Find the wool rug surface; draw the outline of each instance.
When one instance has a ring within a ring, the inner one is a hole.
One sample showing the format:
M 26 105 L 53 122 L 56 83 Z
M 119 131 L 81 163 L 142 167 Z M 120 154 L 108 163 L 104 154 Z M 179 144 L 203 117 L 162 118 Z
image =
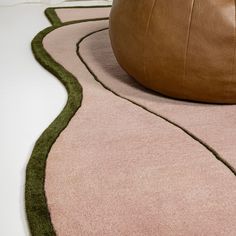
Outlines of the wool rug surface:
M 68 101 L 66 107 L 54 122 L 44 133 L 37 143 L 27 168 L 26 187 L 26 208 L 32 235 L 60 235 L 64 236 L 81 235 L 89 236 L 142 235 L 236 235 L 236 229 L 236 158 L 235 154 L 236 126 L 236 105 L 211 105 L 170 99 L 145 89 L 128 76 L 118 64 L 113 54 L 109 39 L 108 19 L 110 7 L 94 7 L 92 8 L 50 8 L 46 12 L 53 26 L 43 31 L 36 36 L 32 44 L 33 51 L 37 60 L 64 84 L 68 92 Z

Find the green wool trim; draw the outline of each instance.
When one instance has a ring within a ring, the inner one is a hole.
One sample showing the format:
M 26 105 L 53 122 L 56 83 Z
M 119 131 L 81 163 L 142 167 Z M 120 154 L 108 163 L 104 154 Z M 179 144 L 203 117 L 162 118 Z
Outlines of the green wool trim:
M 45 14 L 50 22 L 53 26 L 60 26 L 62 23 L 60 19 L 56 13 L 55 8 L 48 8 L 45 10 Z
M 65 23 L 62 23 L 56 12 L 57 9 L 77 9 L 94 8 L 111 8 L 111 5 L 107 5 L 103 6 L 102 5 L 100 6 L 82 6 L 66 7 L 62 7 L 48 8 L 45 10 L 45 14 L 49 20 L 52 25 L 55 26 L 59 26 Z M 105 18 L 95 18 L 92 20 L 97 19 L 107 19 L 107 17 L 103 17 Z M 65 22 L 68 23 L 74 22 L 72 21 Z
M 59 9 L 69 9 L 73 8 L 71 9 L 79 8 L 83 9 L 84 8 L 110 8 L 113 6 L 110 4 L 106 5 L 100 5 L 86 6 L 69 6 L 55 7 L 51 8 L 56 10 Z
M 30 230 L 33 236 L 46 236 L 57 235 L 51 221 L 50 213 L 48 209 L 46 196 L 45 193 L 45 175 L 46 163 L 49 151 L 62 131 L 66 128 L 69 122 L 81 105 L 82 99 L 82 88 L 76 78 L 62 66 L 55 61 L 46 51 L 43 46 L 43 40 L 45 36 L 54 30 L 63 26 L 77 23 L 91 21 L 109 19 L 107 18 L 91 19 L 79 21 L 75 21 L 64 23 L 59 22 L 58 18 L 55 13 L 55 11 L 47 9 L 46 13 L 53 25 L 45 29 L 36 35 L 32 42 L 32 51 L 37 61 L 46 69 L 58 78 L 58 79 L 66 88 L 68 95 L 67 103 L 62 111 L 52 123 L 43 133 L 37 141 L 35 145 L 26 169 L 25 198 L 25 202 L 26 212 Z
M 32 42 L 32 51 L 37 61 L 46 69 L 58 78 L 58 79 L 66 88 L 68 95 L 67 103 L 62 111 L 52 123 L 43 133 L 37 141 L 35 145 L 26 169 L 25 200 L 26 211 L 31 234 L 34 236 L 46 236 L 57 235 L 51 221 L 50 213 L 48 209 L 46 196 L 45 193 L 45 175 L 46 163 L 49 151 L 62 131 L 66 128 L 71 119 L 79 108 L 80 108 L 82 100 L 82 88 L 77 79 L 68 71 L 54 60 L 46 51 L 43 46 L 43 41 L 44 37 L 54 30 L 61 27 L 72 24 L 83 22 L 101 20 L 107 20 L 108 18 L 91 19 L 79 21 L 74 21 L 62 23 L 58 17 L 55 11 L 56 8 L 48 8 L 45 13 L 52 24 L 52 26 L 45 29 L 36 35 Z M 147 108 L 140 105 L 131 100 L 121 96 L 113 91 L 101 82 L 96 76 L 83 59 L 79 52 L 79 45 L 85 38 L 99 31 L 96 31 L 82 38 L 78 44 L 78 48 L 77 52 L 79 57 L 97 81 L 103 85 L 103 87 L 109 90 L 118 96 L 129 101 L 143 109 L 157 116 L 174 125 L 190 136 L 209 150 L 213 155 L 236 175 L 236 170 L 212 148 L 187 130 L 175 123 L 160 115 L 153 112 Z M 94 6 L 90 8 L 99 7 L 105 7 L 103 6 Z M 79 9 L 84 7 L 75 7 Z

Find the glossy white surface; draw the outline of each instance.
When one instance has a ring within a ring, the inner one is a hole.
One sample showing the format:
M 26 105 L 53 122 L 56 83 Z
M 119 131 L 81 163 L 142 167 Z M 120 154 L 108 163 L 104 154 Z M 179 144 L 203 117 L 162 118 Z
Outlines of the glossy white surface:
M 41 30 L 50 25 L 44 14 L 44 9 L 49 5 L 35 4 L 25 4 L 12 7 L 0 7 L 0 27 L 1 31 L 0 44 L 0 129 L 0 218 L 0 236 L 24 236 L 29 234 L 24 207 L 24 192 L 25 168 L 33 148 L 35 142 L 43 131 L 54 119 L 60 112 L 65 104 L 67 96 L 65 89 L 54 77 L 40 66 L 33 57 L 30 44 L 33 37 Z M 76 5 L 94 5 L 107 3 L 107 1 L 80 1 Z M 59 4 L 56 6 L 71 5 L 75 5 L 75 2 Z

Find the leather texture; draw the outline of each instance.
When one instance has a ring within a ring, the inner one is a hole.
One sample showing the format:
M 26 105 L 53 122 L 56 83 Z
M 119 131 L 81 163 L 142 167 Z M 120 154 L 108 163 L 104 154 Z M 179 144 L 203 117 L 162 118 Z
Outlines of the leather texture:
M 146 87 L 168 96 L 181 99 L 215 103 L 236 103 L 235 49 L 236 45 L 235 14 L 235 0 L 121 0 L 114 0 L 110 16 L 110 37 L 114 53 L 120 65 L 133 77 L 140 83 Z

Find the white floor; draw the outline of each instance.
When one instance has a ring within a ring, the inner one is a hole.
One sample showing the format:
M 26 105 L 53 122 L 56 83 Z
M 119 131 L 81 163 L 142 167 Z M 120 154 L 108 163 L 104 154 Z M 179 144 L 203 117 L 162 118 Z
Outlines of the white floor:
M 29 234 L 24 208 L 24 190 L 25 168 L 35 142 L 45 128 L 49 125 L 62 109 L 66 101 L 67 96 L 64 87 L 49 73 L 38 64 L 33 57 L 30 46 L 31 39 L 41 30 L 50 25 L 43 13 L 47 5 L 33 4 L 34 5 L 26 4 L 8 7 L 0 7 L 0 111 L 0 236 L 24 236 Z M 80 1 L 80 5 L 107 4 L 107 1 Z M 57 6 L 70 5 L 75 5 L 75 1 L 74 3 L 61 4 Z

